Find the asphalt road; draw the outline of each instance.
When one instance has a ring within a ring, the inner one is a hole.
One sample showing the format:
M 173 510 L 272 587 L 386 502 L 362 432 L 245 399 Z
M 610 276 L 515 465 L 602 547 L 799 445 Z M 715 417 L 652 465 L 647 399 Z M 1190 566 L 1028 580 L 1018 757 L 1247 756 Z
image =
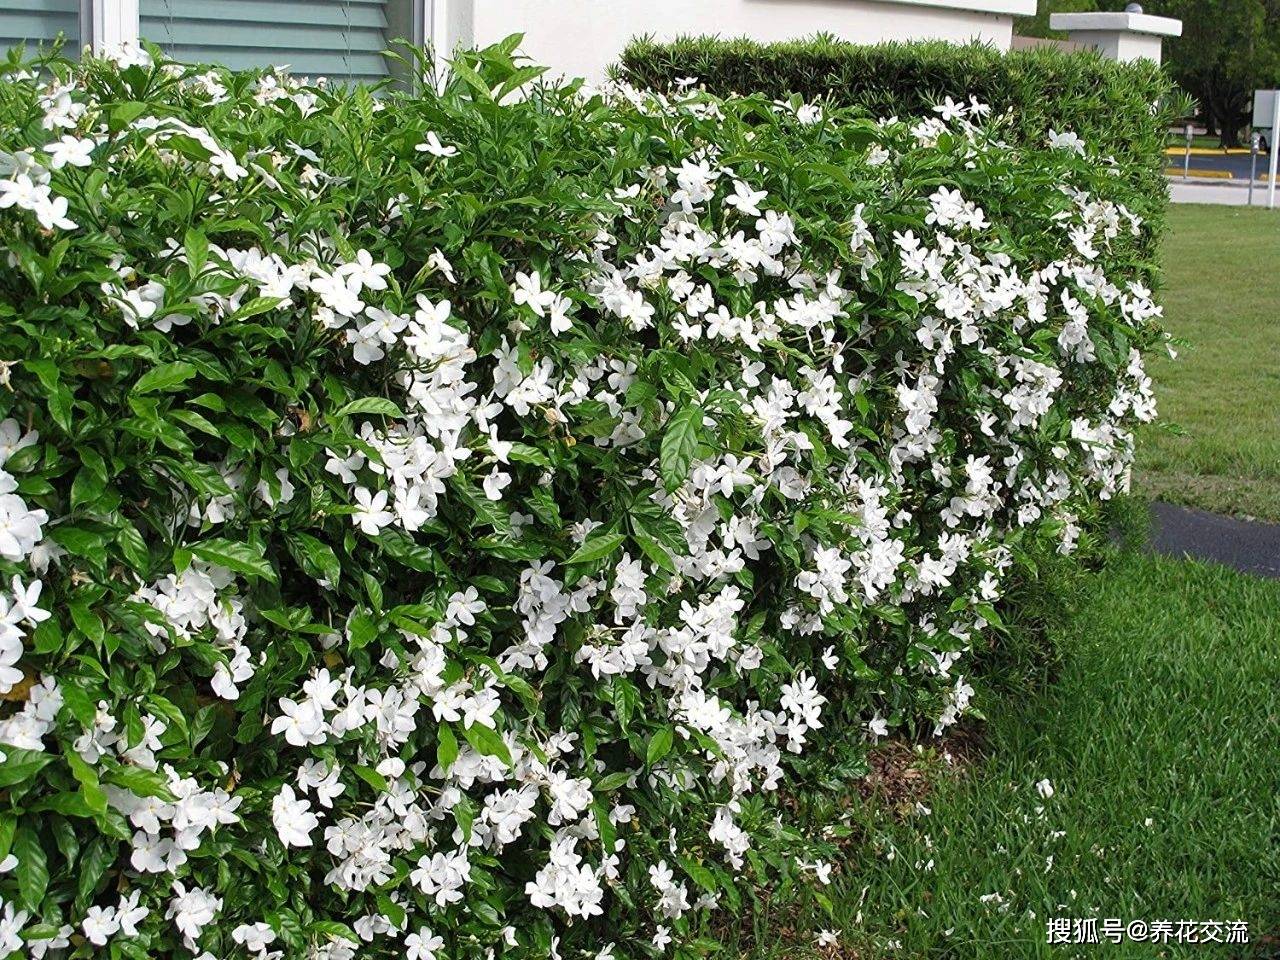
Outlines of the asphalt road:
M 1249 180 L 1252 159 L 1249 154 L 1216 154 L 1212 155 L 1192 154 L 1191 159 L 1191 170 L 1222 171 L 1230 172 L 1232 179 Z M 1184 158 L 1182 154 L 1166 154 L 1167 168 L 1179 170 L 1183 168 Z M 1269 160 L 1266 153 L 1260 152 L 1257 159 L 1257 177 L 1263 177 L 1267 174 Z
M 1179 558 L 1187 556 L 1220 563 L 1240 571 L 1266 577 L 1280 578 L 1280 524 L 1246 521 L 1156 501 L 1151 508 L 1153 524 L 1150 546 L 1155 552 Z

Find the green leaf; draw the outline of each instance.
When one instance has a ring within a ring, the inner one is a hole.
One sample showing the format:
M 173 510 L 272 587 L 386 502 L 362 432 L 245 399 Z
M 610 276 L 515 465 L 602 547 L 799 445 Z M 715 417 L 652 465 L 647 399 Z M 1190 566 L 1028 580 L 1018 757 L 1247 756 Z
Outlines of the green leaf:
M 126 101 L 115 105 L 110 111 L 110 125 L 112 130 L 121 130 L 127 127 L 145 112 L 154 109 L 150 104 L 140 101 Z
M 354 400 L 344 405 L 332 414 L 336 418 L 363 414 L 376 414 L 400 418 L 404 416 L 398 405 L 389 399 L 376 397 L 371 397 Z
M 139 378 L 132 390 L 133 395 L 142 395 L 154 392 L 174 390 L 195 375 L 196 369 L 192 364 L 184 361 L 175 361 L 156 366 Z
M 287 543 L 295 559 L 307 574 L 318 580 L 323 579 L 335 587 L 341 579 L 341 565 L 337 556 L 332 548 L 311 534 L 299 531 L 290 534 Z
M 94 839 L 87 847 L 77 866 L 77 904 L 87 904 L 93 895 L 99 882 L 107 869 L 115 861 L 115 847 L 100 837 Z
M 49 880 L 49 873 L 46 854 L 40 843 L 38 833 L 29 826 L 23 825 L 16 832 L 11 851 L 17 859 L 16 874 L 20 902 L 25 909 L 36 914 L 42 907 Z
M 366 613 L 362 611 L 352 616 L 348 622 L 349 650 L 356 651 L 366 646 L 378 637 L 378 622 Z
M 80 784 L 81 792 L 89 809 L 96 813 L 105 813 L 107 806 L 107 797 L 101 787 L 98 775 L 95 768 L 82 759 L 74 749 L 67 749 L 64 755 L 73 775 Z
M 469 841 L 471 837 L 475 815 L 475 808 L 469 797 L 464 794 L 452 808 L 452 812 L 456 822 L 461 830 L 465 839 Z
M 648 766 L 652 767 L 671 752 L 674 744 L 674 735 L 671 727 L 661 727 L 649 740 L 646 752 L 646 761 Z
M 456 737 L 449 725 L 442 725 L 438 728 L 437 761 L 443 773 L 447 773 L 459 754 L 459 748 Z
M 475 750 L 483 755 L 496 757 L 509 766 L 512 762 L 509 749 L 498 733 L 491 728 L 480 723 L 476 723 L 463 728 L 464 737 Z
M 126 521 L 117 530 L 116 542 L 125 558 L 133 567 L 132 572 L 141 575 L 146 573 L 150 564 L 150 556 L 145 542 L 135 527 Z
M 6 858 L 10 851 L 17 826 L 17 820 L 11 813 L 0 814 L 0 863 Z
M 628 771 L 623 770 L 608 775 L 600 779 L 595 785 L 595 792 L 600 793 L 608 793 L 616 790 L 628 782 L 631 778 L 632 774 Z
M 407 917 L 405 909 L 394 901 L 384 894 L 378 893 L 375 897 L 379 912 L 390 920 L 393 926 L 401 929 L 405 926 Z
M 718 888 L 714 875 L 704 866 L 686 858 L 680 858 L 681 865 L 690 878 L 710 893 L 715 894 Z
M 263 549 L 260 545 L 234 542 L 223 538 L 211 538 L 187 548 L 192 555 L 206 561 L 249 576 L 261 577 L 272 582 L 277 582 L 277 573 L 264 556 Z
M 366 766 L 354 765 L 349 769 L 370 786 L 380 793 L 389 792 L 390 786 L 386 778 L 375 770 Z
M 184 247 L 188 263 L 189 275 L 193 278 L 199 276 L 202 271 L 207 258 L 209 244 L 206 236 L 198 227 L 192 226 L 186 230 L 184 241 Z
M 477 93 L 481 101 L 492 101 L 491 91 L 480 76 L 464 62 L 464 58 L 460 57 L 450 62 L 450 67 L 454 75 L 462 80 Z
M 666 427 L 660 445 L 660 470 L 666 488 L 670 491 L 680 486 L 687 477 L 697 446 L 703 415 L 701 406 L 691 405 L 684 408 L 671 418 Z
M 647 558 L 660 568 L 672 574 L 678 572 L 673 559 L 665 548 L 655 540 L 644 534 L 635 532 L 633 538 Z
M 285 298 L 271 297 L 256 297 L 246 303 L 223 323 L 234 323 L 243 321 L 275 309 L 285 302 Z M 264 328 L 255 328 L 261 330 Z
M 0 764 L 0 787 L 9 787 L 26 781 L 32 778 L 44 767 L 53 761 L 54 755 L 42 752 L 6 746 L 2 750 L 5 758 Z
M 103 494 L 106 488 L 106 480 L 97 473 L 87 468 L 81 468 L 77 473 L 71 488 L 70 500 L 73 509 L 86 504 L 90 504 Z
M 177 798 L 173 793 L 169 785 L 168 778 L 158 772 L 137 767 L 121 766 L 105 771 L 104 778 L 107 782 L 127 789 L 140 797 L 156 797 L 166 802 L 174 802 Z
M 616 533 L 600 533 L 594 530 L 576 551 L 565 561 L 566 565 L 589 563 L 597 561 L 609 556 L 617 550 L 627 538 L 624 534 Z

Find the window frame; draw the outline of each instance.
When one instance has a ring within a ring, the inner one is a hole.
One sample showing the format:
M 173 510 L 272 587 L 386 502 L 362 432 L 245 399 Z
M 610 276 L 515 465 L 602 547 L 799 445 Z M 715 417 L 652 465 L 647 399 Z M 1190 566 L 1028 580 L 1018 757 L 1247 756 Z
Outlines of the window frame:
M 140 43 L 140 0 L 80 0 L 80 47 L 88 46 L 99 53 L 116 49 L 123 45 Z M 435 40 L 436 56 L 440 57 L 446 40 L 449 9 L 449 0 L 385 0 L 397 8 L 395 16 L 397 24 L 409 23 L 409 39 L 415 46 L 422 46 Z M 303 4 L 307 0 L 293 0 Z

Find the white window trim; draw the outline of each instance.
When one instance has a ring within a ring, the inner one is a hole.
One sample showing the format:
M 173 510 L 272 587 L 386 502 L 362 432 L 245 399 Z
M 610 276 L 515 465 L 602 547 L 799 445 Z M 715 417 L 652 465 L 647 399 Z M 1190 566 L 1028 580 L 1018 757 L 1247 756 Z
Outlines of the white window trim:
M 80 20 L 81 46 L 89 46 L 97 53 L 117 49 L 124 44 L 137 44 L 139 33 L 139 0 L 81 0 Z

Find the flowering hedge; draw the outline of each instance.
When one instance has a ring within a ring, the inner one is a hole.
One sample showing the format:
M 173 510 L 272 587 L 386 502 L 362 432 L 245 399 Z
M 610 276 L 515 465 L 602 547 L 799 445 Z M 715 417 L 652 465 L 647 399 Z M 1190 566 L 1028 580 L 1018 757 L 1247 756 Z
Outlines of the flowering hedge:
M 0 85 L 0 462 L 0 693 L 0 955 L 162 957 L 630 957 L 703 955 L 710 908 L 741 909 L 754 884 L 825 882 L 832 868 L 780 799 L 815 782 L 827 740 L 863 742 L 922 715 L 941 731 L 970 705 L 969 657 L 1000 631 L 1003 585 L 1032 572 L 1039 552 L 1072 550 L 1083 515 L 1127 484 L 1132 423 L 1154 416 L 1140 352 L 1160 339 L 1126 182 L 1071 132 L 1014 148 L 980 102 L 945 102 L 927 116 L 876 122 L 801 103 L 536 87 L 510 42 L 458 61 L 447 86 L 412 97 L 305 85 L 287 77 L 156 64 L 144 52 L 28 71 L 11 62 Z

